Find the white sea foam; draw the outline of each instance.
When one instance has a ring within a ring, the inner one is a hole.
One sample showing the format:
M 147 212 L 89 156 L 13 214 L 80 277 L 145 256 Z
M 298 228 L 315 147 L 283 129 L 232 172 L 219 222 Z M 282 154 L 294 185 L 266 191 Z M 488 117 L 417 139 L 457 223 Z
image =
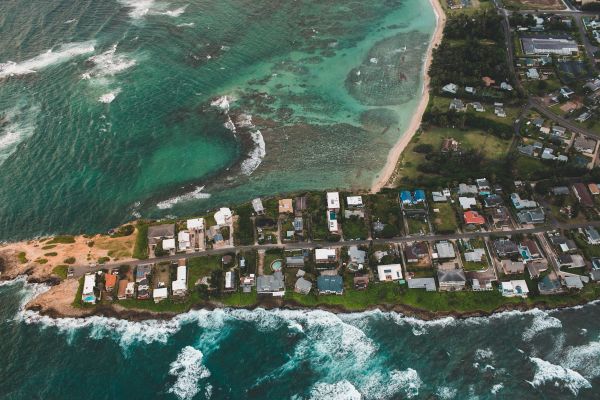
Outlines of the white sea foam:
M 241 169 L 242 173 L 246 175 L 250 175 L 259 167 L 263 160 L 266 155 L 266 147 L 264 139 L 261 132 L 257 129 L 255 132 L 251 132 L 251 137 L 255 147 L 248 153 L 248 157 L 243 161 L 241 165 Z
M 205 199 L 210 198 L 211 194 L 203 192 L 204 186 L 198 186 L 190 192 L 170 198 L 161 202 L 157 203 L 156 207 L 163 210 L 166 209 L 170 209 L 175 205 L 183 202 L 200 199 Z
M 495 395 L 501 390 L 504 388 L 504 385 L 501 383 L 497 384 L 494 384 L 490 390 L 491 394 Z
M 374 372 L 368 375 L 366 382 L 359 384 L 358 389 L 365 399 L 371 399 L 375 400 L 397 398 L 413 398 L 419 395 L 419 390 L 423 383 L 418 374 L 414 369 L 409 368 L 403 371 L 397 370 L 393 370 L 386 374 Z
M 335 383 L 317 383 L 312 389 L 310 395 L 310 400 L 360 400 L 362 397 L 360 392 L 347 380 L 343 380 Z
M 98 98 L 98 101 L 102 103 L 109 104 L 113 102 L 117 96 L 121 91 L 121 87 L 109 92 L 102 95 Z
M 232 120 L 230 116 L 228 114 L 228 118 L 224 125 L 225 128 L 231 131 L 235 134 L 237 132 L 236 127 Z
M 493 359 L 493 351 L 488 348 L 484 349 L 477 349 L 475 353 L 475 360 L 480 361 L 489 360 Z
M 65 20 L 64 24 L 71 24 L 78 21 L 76 20 L 78 19 L 70 19 L 66 21 Z
M 437 397 L 441 400 L 450 400 L 455 398 L 457 394 L 457 389 L 444 386 L 441 387 L 440 386 L 436 392 Z
M 20 144 L 34 134 L 36 127 L 36 119 L 39 112 L 39 107 L 35 106 L 23 106 L 17 105 L 4 113 L 5 126 L 0 126 L 0 165 L 14 153 Z
M 109 49 L 99 54 L 89 57 L 87 61 L 94 66 L 88 71 L 82 74 L 82 79 L 90 79 L 94 78 L 99 79 L 113 76 L 131 68 L 136 65 L 136 61 L 126 54 L 117 54 L 117 50 L 118 44 L 113 44 Z
M 118 0 L 121 4 L 130 9 L 129 16 L 133 19 L 138 19 L 142 18 L 147 15 L 156 4 L 156 0 Z
M 524 341 L 528 341 L 532 340 L 536 335 L 549 329 L 558 329 L 562 328 L 562 322 L 558 319 L 549 315 L 545 312 L 540 310 L 532 311 L 534 313 L 534 317 L 529 328 L 524 331 L 522 335 Z
M 229 112 L 231 102 L 235 100 L 232 97 L 228 96 L 222 96 L 213 100 L 210 105 L 214 107 L 220 108 L 222 110 L 226 112 Z
M 194 27 L 195 25 L 194 21 L 189 23 L 182 23 L 175 25 L 178 27 Z
M 252 115 L 248 114 L 239 114 L 236 119 L 236 124 L 238 127 L 249 128 L 254 128 L 254 126 L 252 120 Z
M 561 359 L 561 364 L 568 368 L 580 370 L 586 378 L 593 379 L 600 376 L 600 341 L 592 341 L 587 344 L 581 346 L 567 347 L 564 352 L 564 356 Z
M 161 12 L 157 12 L 157 14 L 172 17 L 178 17 L 182 15 L 185 11 L 187 9 L 188 5 L 184 5 L 184 6 L 177 8 L 178 9 L 169 10 Z
M 540 358 L 530 357 L 530 359 L 535 366 L 535 374 L 530 384 L 534 387 L 538 387 L 550 383 L 554 383 L 554 386 L 569 390 L 576 397 L 581 389 L 591 388 L 590 382 L 577 372 L 571 369 L 565 368 L 559 365 L 553 364 Z
M 210 377 L 211 373 L 202 363 L 203 359 L 203 352 L 190 346 L 186 346 L 178 355 L 176 360 L 170 364 L 169 374 L 177 378 L 173 386 L 169 389 L 169 393 L 175 394 L 179 399 L 184 400 L 192 399 L 199 391 L 198 385 L 200 380 Z
M 0 79 L 15 76 L 31 74 L 50 66 L 65 62 L 79 56 L 93 52 L 95 43 L 94 41 L 88 41 L 84 42 L 76 42 L 59 45 L 41 54 L 27 60 L 19 62 L 9 61 L 5 63 L 0 63 Z

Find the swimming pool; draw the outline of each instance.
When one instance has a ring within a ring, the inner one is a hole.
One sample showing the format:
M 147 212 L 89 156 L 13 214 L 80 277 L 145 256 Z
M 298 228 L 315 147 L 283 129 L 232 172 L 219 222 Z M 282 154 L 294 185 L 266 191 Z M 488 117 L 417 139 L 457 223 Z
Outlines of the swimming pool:
M 276 260 L 271 263 L 271 268 L 274 272 L 277 271 L 281 271 L 282 269 L 282 260 Z

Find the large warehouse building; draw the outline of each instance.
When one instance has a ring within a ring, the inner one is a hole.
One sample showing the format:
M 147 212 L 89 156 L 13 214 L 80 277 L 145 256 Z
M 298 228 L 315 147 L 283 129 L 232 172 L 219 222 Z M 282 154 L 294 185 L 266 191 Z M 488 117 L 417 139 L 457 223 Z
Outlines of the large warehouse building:
M 538 36 L 534 37 L 525 37 L 521 38 L 524 54 L 546 54 L 567 55 L 571 55 L 578 52 L 578 45 L 574 40 L 564 37 L 554 37 L 544 36 L 546 37 Z

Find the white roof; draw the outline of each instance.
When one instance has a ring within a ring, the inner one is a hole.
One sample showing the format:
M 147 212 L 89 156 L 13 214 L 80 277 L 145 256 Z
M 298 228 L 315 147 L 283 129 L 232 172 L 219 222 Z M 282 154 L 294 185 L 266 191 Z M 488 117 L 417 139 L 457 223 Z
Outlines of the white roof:
M 187 231 L 179 231 L 178 234 L 178 242 L 189 242 L 190 238 L 190 233 Z
M 126 294 L 133 294 L 135 290 L 135 283 L 133 282 L 128 282 L 127 285 L 126 290 Z
M 175 239 L 164 239 L 162 242 L 163 250 L 171 250 L 176 248 L 175 241 Z
M 153 298 L 156 299 L 163 299 L 168 297 L 168 291 L 166 287 L 162 288 L 158 288 L 153 290 Z
M 510 282 L 514 290 L 515 288 L 515 291 L 518 285 L 520 287 L 523 294 L 525 294 L 529 293 L 528 287 L 526 281 L 524 280 L 512 280 Z
M 216 220 L 217 225 L 226 225 L 228 220 L 230 220 L 232 216 L 231 210 L 229 208 L 223 207 L 218 211 L 214 214 L 215 222 Z
M 96 280 L 95 274 L 86 274 L 84 280 L 84 284 L 82 293 L 83 295 L 92 294 L 94 293 L 94 289 Z
M 187 286 L 185 281 L 177 280 L 176 280 L 172 282 L 172 288 L 173 292 L 185 291 L 187 290 Z
M 478 249 L 473 249 L 473 251 L 467 252 L 464 253 L 465 259 L 468 262 L 481 262 L 485 254 L 485 250 L 482 248 L 476 248 Z
M 316 249 L 315 252 L 315 256 L 316 260 L 326 260 L 330 258 L 331 257 L 336 257 L 336 253 L 335 249 L 331 249 L 325 248 L 327 249 Z
M 339 193 L 337 192 L 327 192 L 327 205 L 329 209 L 339 209 L 340 207 Z
M 187 279 L 187 267 L 185 266 L 178 266 L 177 271 L 177 280 L 185 282 Z
M 226 289 L 230 289 L 233 288 L 232 272 L 231 271 L 227 271 L 225 275 L 225 287 Z
M 330 220 L 328 221 L 329 227 L 329 231 L 332 232 L 338 232 L 338 224 L 337 220 Z
M 464 210 L 467 210 L 476 205 L 477 203 L 475 198 L 467 197 L 459 197 L 459 202 L 461 206 Z
M 350 206 L 358 206 L 363 205 L 362 198 L 362 196 L 348 196 L 347 199 L 347 204 Z
M 193 219 L 188 219 L 187 222 L 187 229 L 192 230 L 199 230 L 204 229 L 204 218 L 197 218 Z
M 400 264 L 389 264 L 385 265 L 378 265 L 378 276 L 380 281 L 398 280 L 402 279 L 402 268 Z

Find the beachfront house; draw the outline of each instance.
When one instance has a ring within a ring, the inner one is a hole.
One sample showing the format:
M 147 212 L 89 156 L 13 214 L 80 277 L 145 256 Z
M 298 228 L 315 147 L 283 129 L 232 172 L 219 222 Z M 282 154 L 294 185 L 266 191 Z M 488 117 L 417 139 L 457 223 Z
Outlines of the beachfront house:
M 265 211 L 264 207 L 260 198 L 256 198 L 252 200 L 252 206 L 254 210 L 254 212 L 258 215 L 262 215 L 266 212 Z
M 291 198 L 286 198 L 288 199 L 280 199 L 278 203 L 278 210 L 280 214 L 293 214 L 294 212 L 293 206 L 293 202 Z
M 337 275 L 322 275 L 317 278 L 317 286 L 319 294 L 332 294 L 343 295 L 343 280 L 341 276 Z
M 395 281 L 403 279 L 402 268 L 401 264 L 388 264 L 384 265 L 380 265 L 377 267 L 378 271 L 378 275 L 379 281 Z
M 259 275 L 256 281 L 257 294 L 267 294 L 271 295 L 275 297 L 280 297 L 284 296 L 285 292 L 284 279 L 283 275 L 281 271 L 276 271 L 271 275 Z
M 453 291 L 464 290 L 466 285 L 466 276 L 464 271 L 461 267 L 456 269 L 444 270 L 441 269 L 437 271 L 439 286 L 439 291 Z
M 105 279 L 104 286 L 104 287 L 107 292 L 112 292 L 117 283 L 117 275 L 109 274 L 111 273 L 107 273 L 103 275 Z
M 187 229 L 189 233 L 190 237 L 190 244 L 189 251 L 194 251 L 192 250 L 200 251 L 204 250 L 205 246 L 205 223 L 204 218 L 195 218 L 193 219 L 188 219 L 186 222 Z
M 228 225 L 232 224 L 232 212 L 229 208 L 223 207 L 222 207 L 214 214 L 214 218 L 217 226 L 219 227 Z
M 506 282 L 501 282 L 501 292 L 503 296 L 508 297 L 521 297 L 526 298 L 529 292 L 527 284 L 525 280 L 513 280 Z
M 157 225 L 149 226 L 147 235 L 148 239 L 149 253 L 153 258 L 154 252 L 159 243 L 164 247 L 164 240 L 173 239 L 175 238 L 175 224 L 163 224 Z
M 91 304 L 95 304 L 96 300 L 95 290 L 96 282 L 96 273 L 89 273 L 84 276 L 84 281 L 81 300 L 85 303 Z
M 168 289 L 165 287 L 160 287 L 162 288 L 157 288 L 153 290 L 153 299 L 155 303 L 159 303 L 159 302 L 168 298 Z
M 123 280 L 119 280 L 118 285 L 117 299 L 120 300 L 125 300 L 127 297 L 127 288 L 129 283 L 128 279 L 121 279 Z
M 176 280 L 172 281 L 172 292 L 173 296 L 182 297 L 187 294 L 187 268 L 185 259 L 179 259 L 178 262 L 176 277 Z
M 312 283 L 302 277 L 299 277 L 296 282 L 295 285 L 295 289 L 294 287 L 295 292 L 301 294 L 305 295 L 309 294 L 312 288 Z
M 331 211 L 338 212 L 339 212 L 340 208 L 340 204 L 339 193 L 337 192 L 327 192 L 327 209 Z

